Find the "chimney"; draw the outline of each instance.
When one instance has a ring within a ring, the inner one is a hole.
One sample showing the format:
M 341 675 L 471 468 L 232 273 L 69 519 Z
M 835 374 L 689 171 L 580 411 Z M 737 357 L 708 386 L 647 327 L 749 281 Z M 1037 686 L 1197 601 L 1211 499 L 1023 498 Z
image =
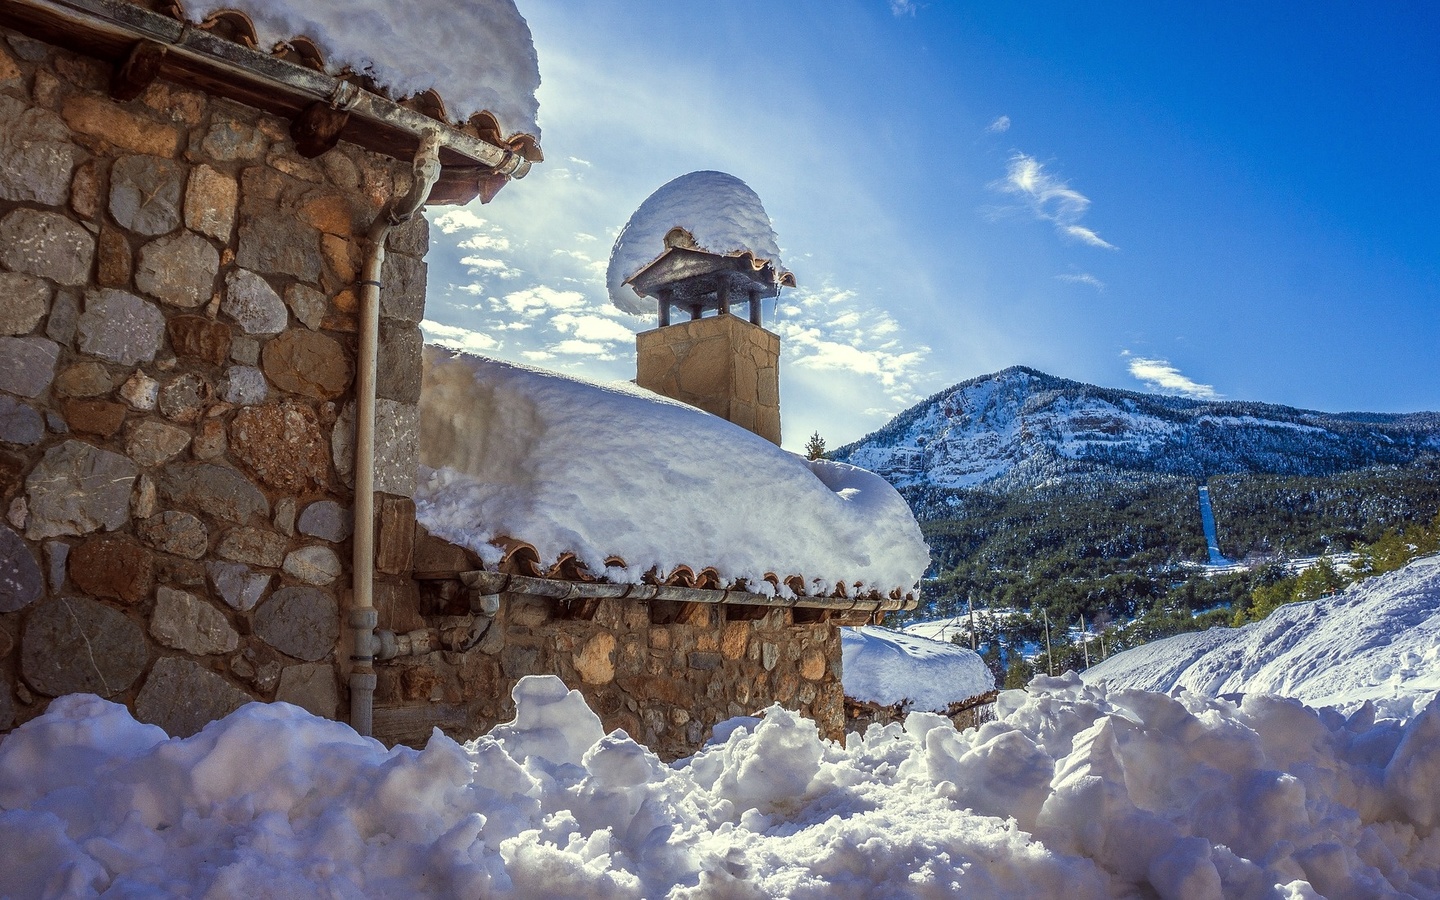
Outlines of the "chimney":
M 775 236 L 757 195 L 738 178 L 718 172 L 695 172 L 669 182 L 643 203 L 617 239 L 607 278 L 615 305 L 632 313 L 658 312 L 658 327 L 637 334 L 637 385 L 718 415 L 779 445 L 782 441 L 779 399 L 779 337 L 762 326 L 762 301 L 777 297 L 782 286 L 795 286 L 793 274 L 781 268 Z

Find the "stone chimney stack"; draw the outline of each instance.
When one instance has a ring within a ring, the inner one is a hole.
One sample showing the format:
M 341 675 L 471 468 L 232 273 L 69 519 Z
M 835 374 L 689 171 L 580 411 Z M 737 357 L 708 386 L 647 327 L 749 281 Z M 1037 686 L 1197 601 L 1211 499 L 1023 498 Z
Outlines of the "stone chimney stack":
M 668 183 L 647 199 L 623 230 L 612 253 L 608 282 L 615 305 L 632 313 L 658 312 L 658 328 L 637 334 L 637 385 L 718 415 L 777 444 L 782 443 L 779 398 L 779 337 L 762 326 L 762 300 L 777 297 L 782 286 L 795 286 L 794 276 L 781 268 L 775 236 L 757 195 L 738 179 L 719 172 L 695 172 Z M 749 319 L 733 315 L 732 304 L 746 304 Z M 672 312 L 677 309 L 688 318 L 672 323 Z
M 779 337 L 767 329 L 727 313 L 664 326 L 637 334 L 637 385 L 718 415 L 777 444 L 781 444 L 781 425 L 779 401 Z

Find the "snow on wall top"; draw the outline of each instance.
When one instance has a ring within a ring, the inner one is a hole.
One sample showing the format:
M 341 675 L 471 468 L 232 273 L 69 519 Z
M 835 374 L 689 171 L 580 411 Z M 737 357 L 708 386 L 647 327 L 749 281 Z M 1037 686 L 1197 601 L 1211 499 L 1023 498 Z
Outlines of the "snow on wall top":
M 1083 673 L 1086 682 L 1106 682 L 1112 687 L 1165 691 L 1180 687 L 1211 695 L 1273 693 L 1295 698 L 1311 705 L 1349 709 L 1371 701 L 1379 714 L 1406 719 L 1440 692 L 1440 556 L 1417 560 L 1401 570 L 1361 582 L 1332 597 L 1282 606 L 1263 620 L 1236 629 L 1218 628 L 1166 638 L 1113 656 Z
M 766 573 L 804 576 L 810 594 L 830 594 L 842 580 L 848 593 L 912 591 L 928 563 L 928 549 L 905 501 L 880 477 L 840 463 L 806 461 L 723 419 L 627 384 L 600 385 L 503 362 L 427 347 L 421 410 L 421 482 L 415 497 L 420 521 L 435 535 L 472 549 L 491 565 L 502 557 L 492 540 L 509 537 L 533 544 L 546 567 L 571 552 L 591 571 L 617 582 L 637 583 L 653 567 L 664 576 L 680 566 L 715 568 L 726 585 L 743 578 L 751 591 L 767 592 Z M 626 567 L 605 567 L 609 556 L 622 557 Z
M 945 712 L 951 705 L 996 689 L 993 675 L 978 654 L 954 644 L 880 627 L 867 626 L 858 628 L 842 628 L 842 684 L 846 697 L 889 706 L 906 700 L 914 710 Z
M 607 270 L 607 285 L 612 302 L 622 310 L 637 315 L 655 314 L 658 308 L 656 299 L 642 297 L 624 282 L 665 251 L 664 236 L 677 226 L 689 232 L 700 249 L 723 256 L 747 252 L 758 259 L 769 259 L 779 271 L 781 266 L 777 239 L 758 195 L 739 178 L 717 171 L 697 171 L 678 177 L 659 188 L 645 200 L 628 221 L 614 245 Z
M 537 89 L 541 80 L 529 25 L 510 0 L 349 0 L 337 2 L 295 0 L 192 0 L 187 5 L 191 20 L 202 21 L 218 11 L 236 9 L 250 17 L 262 49 L 301 35 L 313 41 L 334 73 L 345 67 L 368 75 L 398 98 L 433 89 L 443 98 L 449 115 L 460 121 L 485 110 L 495 117 L 504 135 L 528 134 L 539 140 Z

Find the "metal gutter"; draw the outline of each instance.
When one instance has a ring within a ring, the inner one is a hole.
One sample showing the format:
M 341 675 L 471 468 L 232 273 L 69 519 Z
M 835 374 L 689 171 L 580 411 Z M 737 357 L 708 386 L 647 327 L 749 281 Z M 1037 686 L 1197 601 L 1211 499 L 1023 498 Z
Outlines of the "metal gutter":
M 373 700 L 377 679 L 372 665 L 383 649 L 377 632 L 378 614 L 373 605 L 374 560 L 374 443 L 381 278 L 386 251 L 386 241 L 391 228 L 408 220 L 420 211 L 441 170 L 438 160 L 439 128 L 432 127 L 425 135 L 415 156 L 411 192 L 395 201 L 373 222 L 368 236 L 371 244 L 360 281 L 359 355 L 356 379 L 356 407 L 354 529 L 352 549 L 352 575 L 353 595 L 349 623 L 354 631 L 354 648 L 350 678 L 351 724 L 359 734 L 370 735 L 373 723 Z

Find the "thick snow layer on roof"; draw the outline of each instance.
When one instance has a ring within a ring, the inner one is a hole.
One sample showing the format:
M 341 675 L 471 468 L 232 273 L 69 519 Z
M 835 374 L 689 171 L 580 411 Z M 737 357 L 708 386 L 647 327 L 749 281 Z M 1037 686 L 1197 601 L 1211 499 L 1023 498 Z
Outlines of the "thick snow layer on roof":
M 443 98 L 448 116 L 461 121 L 480 111 L 492 112 L 506 137 L 519 133 L 540 137 L 535 94 L 540 82 L 538 63 L 529 27 L 512 0 L 436 0 L 313 2 L 298 0 L 189 0 L 184 4 L 191 18 L 200 22 L 217 10 L 236 9 L 249 15 L 263 49 L 298 36 L 308 37 L 319 48 L 333 73 L 345 67 L 368 74 L 398 98 L 433 89 Z
M 641 204 L 622 230 L 612 250 L 607 273 L 607 286 L 614 305 L 631 314 L 646 315 L 657 313 L 657 302 L 652 298 L 642 298 L 624 282 L 663 253 L 665 235 L 677 226 L 688 230 L 700 249 L 725 256 L 747 252 L 759 259 L 770 259 L 777 271 L 781 268 L 777 239 L 758 195 L 741 180 L 731 175 L 714 171 L 697 171 L 676 178 L 655 191 Z
M 997 721 L 959 733 L 945 717 L 921 712 L 837 744 L 822 741 L 813 723 L 778 707 L 715 729 L 724 737 L 671 767 L 619 731 L 604 736 L 595 716 L 551 675 L 516 685 L 516 721 L 463 746 L 436 731 L 424 750 L 393 749 L 287 704 L 251 704 L 182 741 L 132 719 L 125 708 L 88 694 L 66 697 L 0 741 L 0 897 L 597 897 L 630 898 L 786 897 L 1183 898 L 1436 897 L 1440 892 L 1440 703 L 1410 721 L 1351 719 L 1275 697 L 1251 695 L 1243 703 L 1083 686 L 1078 678 L 1038 678 L 1028 692 L 1002 693 Z
M 1261 621 L 1237 629 L 1219 628 L 1167 638 L 1116 655 L 1085 672 L 1086 681 L 1105 681 L 1115 686 L 1167 691 L 1177 686 L 1216 696 L 1237 693 L 1274 693 L 1296 698 L 1315 706 L 1335 706 L 1348 710 L 1370 701 L 1381 715 L 1408 716 L 1440 692 L 1440 556 L 1415 561 L 1401 570 L 1364 581 L 1330 598 L 1283 606 Z
M 992 691 L 995 687 L 993 675 L 978 654 L 954 644 L 880 627 L 841 628 L 843 688 L 847 697 L 888 706 L 907 700 L 911 710 L 944 711 L 953 704 Z
M 839 463 L 806 460 L 720 418 L 627 384 L 599 385 L 514 364 L 428 347 L 421 407 L 421 476 L 415 499 L 420 520 L 434 534 L 471 549 L 492 564 L 500 558 L 491 540 L 506 537 L 534 544 L 545 566 L 572 552 L 593 572 L 620 582 L 638 582 L 652 567 L 667 575 L 680 565 L 716 568 L 725 584 L 743 578 L 751 590 L 766 591 L 765 573 L 810 579 L 809 593 L 830 593 L 839 582 L 883 592 L 912 589 L 928 564 L 928 550 L 907 504 L 888 483 L 873 474 Z M 606 569 L 606 557 L 622 557 L 627 567 Z

